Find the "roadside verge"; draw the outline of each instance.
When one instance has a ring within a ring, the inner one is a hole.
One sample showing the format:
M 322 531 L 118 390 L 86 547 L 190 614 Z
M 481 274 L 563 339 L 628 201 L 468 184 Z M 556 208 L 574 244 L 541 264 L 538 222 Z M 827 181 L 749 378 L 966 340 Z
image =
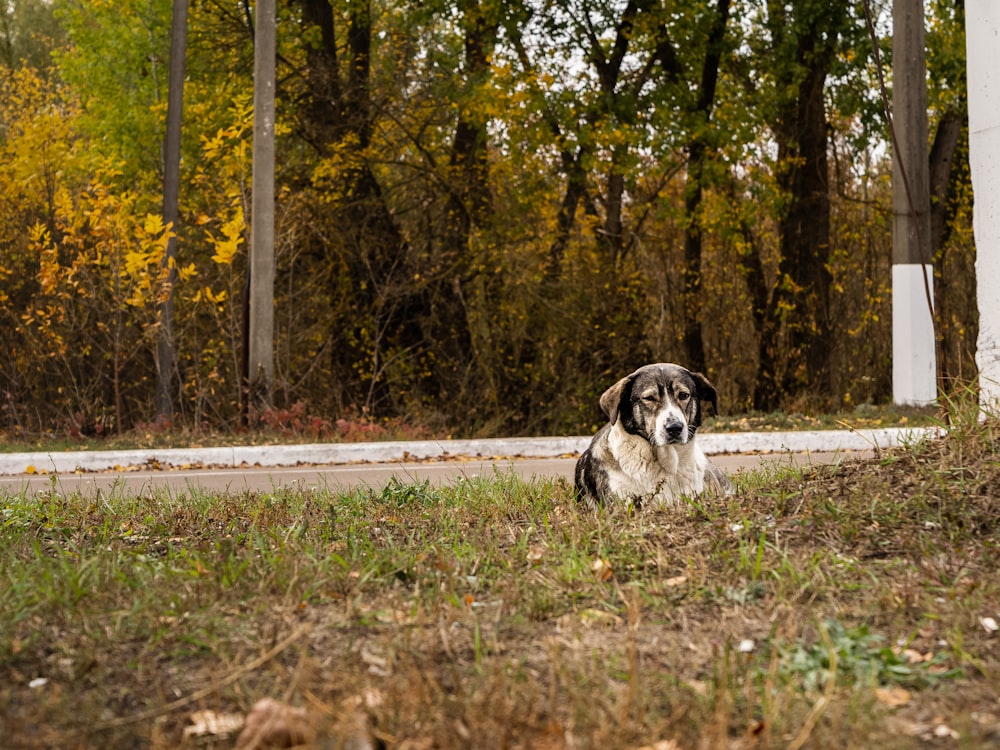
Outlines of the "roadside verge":
M 495 458 L 522 458 L 571 457 L 583 451 L 591 441 L 589 436 L 555 437 L 404 441 L 373 443 L 338 443 L 101 451 L 29 452 L 0 454 L 0 475 L 114 471 L 135 465 L 148 469 L 199 466 L 228 467 L 259 466 L 266 467 L 419 461 Z M 885 428 L 879 429 L 720 433 L 699 433 L 698 441 L 707 455 L 868 451 L 895 447 L 942 434 L 941 428 Z

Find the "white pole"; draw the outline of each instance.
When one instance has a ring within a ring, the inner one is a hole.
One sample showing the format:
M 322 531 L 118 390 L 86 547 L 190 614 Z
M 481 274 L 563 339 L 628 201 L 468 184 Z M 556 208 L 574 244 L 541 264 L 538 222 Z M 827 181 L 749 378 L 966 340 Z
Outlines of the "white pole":
M 894 404 L 923 406 L 933 404 L 937 397 L 936 356 L 934 330 L 928 298 L 933 299 L 933 269 L 931 265 L 914 263 L 904 264 L 897 263 L 892 266 L 892 318 L 893 364 L 892 369 Z
M 893 395 L 895 404 L 924 405 L 933 403 L 937 396 L 936 347 L 932 309 L 933 291 L 932 287 L 933 273 L 930 255 L 930 205 L 924 13 L 922 0 L 893 0 L 893 95 L 892 102 L 895 150 L 893 157 L 893 205 L 894 209 L 892 273 Z
M 1000 413 L 1000 4 L 992 0 L 967 0 L 965 5 L 966 27 L 970 160 L 974 200 L 974 231 L 977 255 L 976 266 L 978 303 L 980 315 L 978 343 L 976 356 L 980 380 L 980 402 L 984 410 L 994 415 Z

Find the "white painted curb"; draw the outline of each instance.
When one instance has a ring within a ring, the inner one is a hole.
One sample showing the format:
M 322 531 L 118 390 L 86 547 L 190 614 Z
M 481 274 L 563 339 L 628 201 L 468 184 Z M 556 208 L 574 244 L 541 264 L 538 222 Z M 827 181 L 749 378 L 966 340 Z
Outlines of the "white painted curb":
M 471 440 L 434 440 L 373 443 L 340 443 L 297 445 L 245 446 L 187 449 L 144 449 L 117 451 L 32 452 L 0 454 L 0 475 L 114 470 L 132 466 L 151 467 L 158 465 L 180 467 L 192 465 L 232 467 L 256 466 L 332 465 L 358 463 L 380 463 L 460 457 L 486 458 L 501 457 L 549 457 L 570 456 L 583 452 L 592 438 L 582 437 L 503 438 Z M 941 429 L 886 428 L 849 431 L 809 431 L 699 434 L 699 443 L 707 454 L 739 453 L 743 454 L 854 451 L 888 448 L 940 435 Z

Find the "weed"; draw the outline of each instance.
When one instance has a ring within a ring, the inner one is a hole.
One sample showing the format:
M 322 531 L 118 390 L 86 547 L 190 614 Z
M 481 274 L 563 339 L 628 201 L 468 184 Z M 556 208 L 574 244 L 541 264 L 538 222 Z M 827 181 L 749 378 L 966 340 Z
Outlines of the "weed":
M 847 628 L 837 620 L 826 620 L 816 625 L 819 639 L 808 643 L 801 639 L 790 645 L 774 645 L 781 652 L 782 680 L 796 680 L 807 694 L 820 694 L 826 690 L 828 683 L 851 689 L 901 685 L 918 689 L 932 686 L 945 679 L 953 679 L 962 675 L 962 669 L 945 667 L 946 659 L 943 654 L 938 654 L 927 660 L 912 661 L 900 655 L 900 650 L 889 647 L 884 636 L 870 632 L 866 623 Z
M 436 498 L 429 481 L 425 479 L 419 483 L 405 483 L 394 475 L 387 484 L 377 493 L 373 495 L 373 500 L 377 503 L 394 506 L 398 508 L 410 506 L 430 505 L 436 502 Z

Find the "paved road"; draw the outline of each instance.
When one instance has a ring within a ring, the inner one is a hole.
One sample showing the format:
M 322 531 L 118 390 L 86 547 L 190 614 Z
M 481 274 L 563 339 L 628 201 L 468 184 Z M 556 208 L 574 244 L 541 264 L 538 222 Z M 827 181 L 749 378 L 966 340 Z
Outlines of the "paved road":
M 62 494 L 108 492 L 158 492 L 179 493 L 194 489 L 212 492 L 266 491 L 282 487 L 345 489 L 358 486 L 380 488 L 394 476 L 405 481 L 451 482 L 459 478 L 513 470 L 525 477 L 572 477 L 576 456 L 588 445 L 590 437 L 529 438 L 264 446 L 43 453 L 0 453 L 0 494 L 32 493 L 53 488 Z M 891 428 L 878 430 L 717 433 L 699 435 L 699 442 L 711 459 L 732 474 L 768 463 L 827 463 L 916 440 L 932 433 L 928 430 Z
M 429 462 L 392 462 L 376 464 L 303 467 L 268 467 L 117 471 L 93 473 L 60 473 L 48 475 L 17 475 L 0 477 L 0 496 L 6 493 L 34 493 L 52 488 L 64 495 L 79 493 L 85 496 L 113 493 L 144 494 L 162 492 L 172 495 L 193 491 L 216 492 L 272 491 L 281 488 L 346 490 L 360 486 L 379 489 L 394 477 L 409 483 L 427 480 L 436 485 L 451 483 L 460 478 L 487 476 L 512 470 L 524 477 L 563 477 L 572 482 L 575 458 L 526 458 L 521 459 L 471 460 L 452 460 Z M 816 453 L 736 455 L 717 456 L 712 459 L 731 474 L 757 468 L 763 463 L 790 464 L 828 463 L 867 454 L 853 451 L 840 453 Z

